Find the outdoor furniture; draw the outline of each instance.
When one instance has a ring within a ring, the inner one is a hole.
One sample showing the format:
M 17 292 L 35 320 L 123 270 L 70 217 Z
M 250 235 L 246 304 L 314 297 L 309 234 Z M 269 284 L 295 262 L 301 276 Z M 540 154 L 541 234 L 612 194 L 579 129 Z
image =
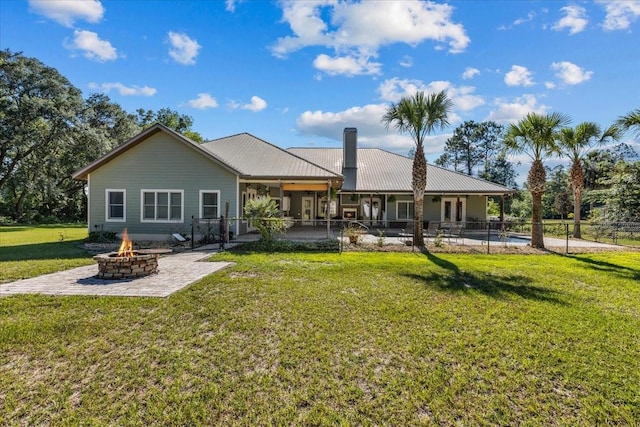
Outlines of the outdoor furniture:
M 451 239 L 454 238 L 457 244 L 457 239 L 460 238 L 464 239 L 463 232 L 464 228 L 463 225 L 459 224 L 451 223 L 453 224 L 446 224 L 441 228 L 442 232 L 442 236 L 448 239 L 449 244 L 451 244 Z M 464 241 L 463 239 L 463 245 Z
M 429 236 L 434 238 L 437 237 L 440 232 L 440 223 L 438 222 L 429 222 L 427 228 L 424 232 L 424 235 L 427 240 L 427 244 Z
M 406 245 L 413 241 L 414 227 L 414 221 L 406 223 L 405 228 L 401 229 L 400 233 L 397 235 L 402 239 Z M 428 230 L 423 230 L 423 238 L 428 240 L 429 235 Z

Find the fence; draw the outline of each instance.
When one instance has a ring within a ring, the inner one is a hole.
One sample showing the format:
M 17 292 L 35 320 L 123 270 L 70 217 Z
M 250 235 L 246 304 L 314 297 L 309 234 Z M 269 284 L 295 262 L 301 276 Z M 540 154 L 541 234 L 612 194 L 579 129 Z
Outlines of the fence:
M 333 219 L 328 222 L 323 219 L 306 220 L 285 218 L 286 227 L 284 231 L 274 234 L 275 239 L 294 241 L 305 241 L 338 240 L 343 244 L 358 242 L 362 244 L 411 245 L 414 227 L 414 221 L 353 220 Z M 496 221 L 470 221 L 454 223 L 434 221 L 423 221 L 425 243 L 429 244 L 475 246 L 485 246 L 488 252 L 492 246 L 526 246 L 530 243 L 532 223 L 524 220 Z M 584 221 L 581 225 L 582 239 L 573 239 L 574 227 L 573 221 L 562 221 L 552 220 L 541 223 L 546 247 L 564 248 L 567 253 L 573 248 L 599 246 L 603 243 L 640 247 L 640 223 L 596 223 Z M 192 218 L 191 231 L 191 240 L 192 248 L 206 244 L 219 244 L 222 249 L 228 242 L 245 242 L 260 239 L 256 226 L 245 218 L 220 218 L 215 219 Z M 238 237 L 234 233 L 238 223 L 242 233 Z

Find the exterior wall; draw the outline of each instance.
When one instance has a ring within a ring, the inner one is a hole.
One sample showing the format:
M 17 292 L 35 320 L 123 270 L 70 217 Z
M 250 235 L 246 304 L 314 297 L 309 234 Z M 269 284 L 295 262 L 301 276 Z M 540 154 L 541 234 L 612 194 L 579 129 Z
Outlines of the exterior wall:
M 191 233 L 191 216 L 200 217 L 200 190 L 219 190 L 218 208 L 219 214 L 224 214 L 226 202 L 229 202 L 230 216 L 235 216 L 238 204 L 237 177 L 233 174 L 171 136 L 161 132 L 151 136 L 146 140 L 128 150 L 91 173 L 89 179 L 89 231 L 100 230 L 119 232 L 126 227 L 132 239 L 150 239 L 167 238 L 174 232 Z M 182 199 L 183 213 L 181 222 L 141 222 L 141 191 L 143 190 L 181 190 L 183 194 Z M 106 189 L 126 189 L 125 222 L 112 222 L 106 220 Z
M 485 221 L 487 218 L 487 196 L 475 195 L 467 197 L 467 221 Z
M 466 221 L 482 221 L 486 220 L 486 216 L 487 197 L 482 195 L 470 195 L 468 196 L 459 196 L 466 200 Z M 442 201 L 443 197 L 435 197 L 432 195 L 425 195 L 424 200 L 424 213 L 423 215 L 424 221 L 433 221 L 437 222 L 441 221 L 442 209 Z M 397 214 L 397 203 L 403 201 L 413 201 L 413 194 L 394 194 L 395 201 L 387 203 L 387 221 L 394 223 L 394 221 L 396 226 L 403 225 L 408 220 L 404 219 L 398 219 Z

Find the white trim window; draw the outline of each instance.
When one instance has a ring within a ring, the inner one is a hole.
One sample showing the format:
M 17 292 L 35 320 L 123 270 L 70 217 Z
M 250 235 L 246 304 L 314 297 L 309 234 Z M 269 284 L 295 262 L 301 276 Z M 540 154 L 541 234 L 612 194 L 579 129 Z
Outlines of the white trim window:
M 396 201 L 396 218 L 399 220 L 414 220 L 414 201 Z
M 143 190 L 141 192 L 141 222 L 183 222 L 184 199 L 183 194 L 183 190 Z
M 199 214 L 200 218 L 209 219 L 217 219 L 220 215 L 220 190 L 200 190 L 199 195 L 200 205 Z
M 105 189 L 105 222 L 126 222 L 126 189 Z

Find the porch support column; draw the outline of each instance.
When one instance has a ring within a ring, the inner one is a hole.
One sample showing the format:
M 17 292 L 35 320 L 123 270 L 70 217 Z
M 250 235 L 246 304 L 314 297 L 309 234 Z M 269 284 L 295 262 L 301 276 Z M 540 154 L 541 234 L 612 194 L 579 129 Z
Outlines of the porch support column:
M 503 193 L 500 197 L 500 222 L 501 224 L 504 223 L 505 207 L 505 197 Z
M 327 238 L 329 239 L 331 236 L 330 224 L 331 218 L 330 216 L 331 212 L 331 180 L 328 180 L 327 187 L 327 200 L 325 217 L 327 225 Z
M 283 217 L 283 213 L 284 213 L 283 209 L 284 201 L 284 193 L 283 186 L 281 181 L 279 181 L 279 195 L 280 201 L 279 208 L 280 216 Z
M 373 226 L 373 195 L 371 192 L 370 195 L 369 212 L 370 226 Z

